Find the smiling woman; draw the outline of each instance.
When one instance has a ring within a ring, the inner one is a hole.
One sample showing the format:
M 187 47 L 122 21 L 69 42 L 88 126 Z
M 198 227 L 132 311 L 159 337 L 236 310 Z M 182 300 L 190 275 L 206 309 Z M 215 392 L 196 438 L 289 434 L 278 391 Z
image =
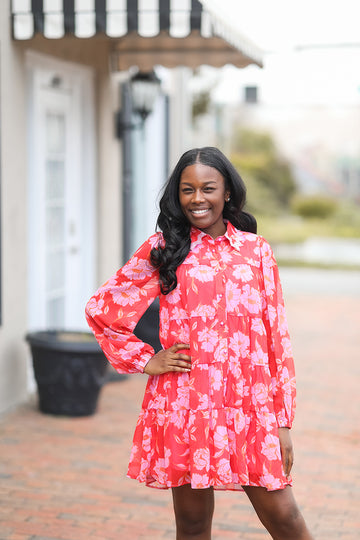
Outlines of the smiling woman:
M 295 396 L 294 368 L 277 266 L 269 244 L 256 233 L 256 219 L 243 211 L 246 190 L 241 178 L 227 158 L 217 148 L 205 147 L 191 150 L 183 154 L 168 181 L 161 199 L 158 224 L 162 231 L 151 236 L 125 265 L 101 287 L 87 305 L 86 312 L 88 321 L 108 359 L 119 372 L 143 372 L 149 376 L 142 407 L 135 431 L 128 475 L 152 487 L 172 490 L 178 540 L 201 538 L 210 540 L 215 489 L 244 490 L 273 539 L 312 540 L 291 492 L 293 453 L 289 431 L 294 416 Z M 160 304 L 160 340 L 162 349 L 155 354 L 151 346 L 137 339 L 133 332 L 137 320 L 157 296 Z

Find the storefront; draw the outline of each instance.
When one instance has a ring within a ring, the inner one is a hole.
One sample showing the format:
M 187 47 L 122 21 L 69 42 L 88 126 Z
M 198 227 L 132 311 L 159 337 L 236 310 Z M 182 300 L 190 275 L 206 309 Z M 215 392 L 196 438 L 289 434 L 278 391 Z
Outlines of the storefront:
M 183 88 L 179 85 L 167 95 L 161 94 L 152 114 L 140 130 L 134 130 L 119 138 L 115 120 L 123 105 L 123 88 L 135 71 L 150 72 L 157 64 L 173 69 L 175 79 L 180 79 L 177 66 L 195 67 L 202 64 L 218 66 L 230 63 L 242 68 L 251 63 L 261 65 L 261 54 L 217 15 L 207 2 L 185 1 L 35 0 L 13 0 L 10 11 L 7 1 L 0 6 L 1 123 L 2 267 L 2 324 L 0 331 L 0 411 L 25 398 L 31 386 L 31 376 L 24 336 L 30 330 L 53 328 L 84 329 L 83 306 L 90 293 L 122 263 L 124 252 L 124 241 L 129 224 L 124 218 L 124 207 L 135 201 L 134 213 L 143 216 L 142 207 L 166 176 L 168 161 L 184 149 L 184 139 Z M 126 137 L 132 139 L 131 161 L 135 177 L 146 177 L 146 171 L 157 171 L 142 190 L 129 179 L 130 191 L 124 190 Z M 146 229 L 150 216 L 142 226 Z

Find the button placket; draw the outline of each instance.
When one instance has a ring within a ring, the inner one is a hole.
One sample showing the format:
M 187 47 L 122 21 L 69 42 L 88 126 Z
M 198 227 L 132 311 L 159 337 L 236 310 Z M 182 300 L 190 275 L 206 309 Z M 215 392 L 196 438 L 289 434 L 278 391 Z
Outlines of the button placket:
M 220 291 L 218 295 L 219 300 L 218 319 L 219 333 L 221 341 L 226 340 L 226 352 L 228 347 L 227 343 L 228 333 L 227 322 L 226 299 L 226 280 L 225 271 L 226 270 L 222 269 L 221 275 L 218 276 L 219 290 Z

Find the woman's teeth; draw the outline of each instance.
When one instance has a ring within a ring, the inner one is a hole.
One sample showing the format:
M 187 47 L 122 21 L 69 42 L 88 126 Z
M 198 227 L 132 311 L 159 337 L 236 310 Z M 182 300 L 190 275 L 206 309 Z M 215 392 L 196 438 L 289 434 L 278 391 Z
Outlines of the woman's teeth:
M 192 213 L 195 214 L 199 215 L 202 214 L 206 213 L 208 210 L 209 209 L 205 209 L 203 210 L 192 210 Z

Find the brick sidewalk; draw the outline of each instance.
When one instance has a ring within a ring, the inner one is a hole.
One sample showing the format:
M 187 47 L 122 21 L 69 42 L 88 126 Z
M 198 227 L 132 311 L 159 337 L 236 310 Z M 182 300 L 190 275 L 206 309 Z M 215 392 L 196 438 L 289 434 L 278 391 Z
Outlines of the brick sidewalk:
M 145 376 L 131 376 L 126 381 L 107 384 L 102 393 L 97 414 L 87 418 L 52 417 L 38 413 L 35 402 L 24 405 L 0 419 L 0 540 L 101 540 L 174 539 L 175 533 L 170 492 L 147 488 L 125 477 L 133 430 L 140 406 Z M 298 409 L 293 434 L 295 447 L 294 490 L 307 521 L 317 540 L 355 540 L 360 538 L 360 434 L 359 430 L 360 390 L 360 366 L 359 297 L 345 295 L 334 298 L 314 294 L 309 296 L 292 293 L 285 299 L 296 360 L 298 385 Z M 259 524 L 244 493 L 217 492 L 213 540 L 240 539 L 256 540 L 269 537 Z

